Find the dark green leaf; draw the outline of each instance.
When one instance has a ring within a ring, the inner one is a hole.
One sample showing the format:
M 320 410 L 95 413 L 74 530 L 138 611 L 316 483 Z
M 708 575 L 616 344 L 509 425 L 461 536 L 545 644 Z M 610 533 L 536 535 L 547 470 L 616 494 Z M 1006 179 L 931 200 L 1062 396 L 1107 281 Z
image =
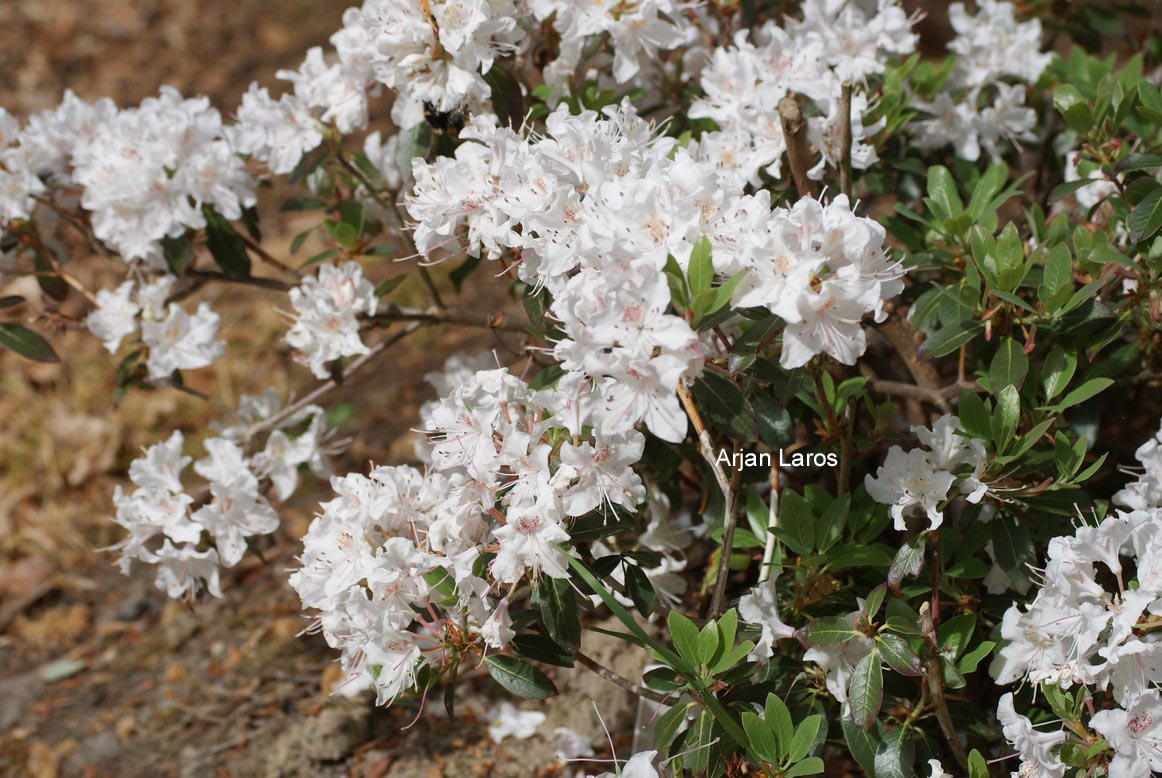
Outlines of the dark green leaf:
M 797 631 L 796 636 L 806 647 L 823 647 L 838 644 L 862 635 L 848 620 L 842 617 L 820 617 L 810 621 L 807 625 Z
M 1150 238 L 1162 227 L 1162 186 L 1156 186 L 1134 209 L 1127 223 L 1133 240 L 1140 241 Z
M 858 661 L 853 671 L 848 699 L 850 715 L 854 723 L 862 729 L 869 729 L 875 722 L 882 704 L 883 692 L 882 664 L 878 651 L 873 649 L 870 653 Z
M 526 699 L 544 699 L 558 694 L 557 688 L 545 674 L 529 663 L 506 655 L 492 654 L 483 659 L 489 675 L 509 692 Z
M 37 282 L 44 293 L 55 300 L 61 301 L 67 298 L 69 291 L 69 285 L 57 272 L 45 253 L 46 249 L 42 249 L 35 252 L 34 259 L 34 268 L 37 274 Z
M 648 577 L 641 567 L 628 563 L 624 566 L 626 589 L 635 606 L 643 616 L 649 617 L 658 605 L 658 597 Z
M 580 615 L 577 605 L 576 594 L 567 578 L 557 578 L 542 574 L 536 582 L 532 604 L 540 613 L 541 621 L 552 639 L 563 649 L 570 652 L 576 651 L 580 647 L 581 635 Z
M 901 637 L 884 631 L 877 639 L 880 653 L 887 664 L 896 672 L 906 676 L 919 676 L 921 672 L 921 659 Z
M 18 324 L 4 323 L 0 325 L 0 344 L 14 352 L 29 359 L 42 362 L 53 363 L 61 362 L 59 357 L 45 339 L 37 333 Z
M 573 667 L 575 662 L 572 654 L 566 652 L 552 640 L 546 636 L 534 633 L 520 634 L 512 639 L 512 648 L 523 657 L 540 663 L 564 667 Z
M 525 113 L 524 97 L 521 85 L 508 69 L 494 62 L 483 77 L 490 88 L 492 105 L 501 126 L 509 126 L 514 130 L 519 130 L 523 124 Z
M 206 232 L 207 246 L 216 263 L 228 278 L 236 280 L 244 279 L 250 277 L 251 263 L 244 242 L 232 225 L 214 210 L 207 208 L 205 212 L 207 223 Z
M 888 583 L 893 590 L 898 592 L 900 584 L 905 578 L 917 576 L 923 564 L 923 560 L 926 547 L 926 540 L 924 536 L 920 535 L 908 539 L 899 549 L 891 565 L 888 575 Z

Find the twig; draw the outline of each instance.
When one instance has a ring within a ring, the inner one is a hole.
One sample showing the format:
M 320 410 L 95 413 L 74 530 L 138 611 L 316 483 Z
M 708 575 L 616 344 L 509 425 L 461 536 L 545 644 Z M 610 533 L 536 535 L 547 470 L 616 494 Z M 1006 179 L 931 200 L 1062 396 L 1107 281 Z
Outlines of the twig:
M 259 256 L 262 261 L 298 279 L 302 278 L 303 274 L 297 270 L 288 266 L 268 253 L 260 244 L 253 240 L 246 234 L 239 232 L 238 236 L 249 249 Z
M 482 314 L 462 309 L 445 308 L 441 309 L 432 309 L 410 308 L 389 303 L 381 312 L 365 319 L 372 326 L 400 321 L 421 321 L 431 323 L 443 323 L 477 327 L 510 332 L 523 332 L 521 325 L 504 323 L 504 316 L 487 312 Z
M 656 703 L 663 704 L 667 701 L 667 697 L 660 693 L 646 688 L 629 680 L 612 670 L 605 667 L 579 651 L 573 655 L 579 664 L 603 678 L 628 691 L 636 696 L 650 700 Z
M 964 771 L 968 772 L 968 757 L 963 746 L 960 742 L 947 705 L 939 661 L 939 644 L 929 602 L 925 601 L 920 608 L 920 629 L 925 642 L 924 677 L 941 731 L 955 758 Z
M 322 383 L 309 393 L 267 418 L 254 423 L 244 430 L 243 437 L 247 439 L 260 432 L 273 428 L 345 381 L 380 354 L 399 341 L 428 323 L 414 320 L 397 333 L 370 347 L 369 352 L 351 361 L 344 370 L 340 380 L 332 378 Z
M 280 291 L 288 291 L 296 286 L 277 279 L 254 276 L 235 278 L 218 271 L 209 271 L 190 268 L 184 273 L 187 277 L 203 281 L 215 281 L 253 286 Z
M 840 137 L 839 160 L 840 188 L 843 194 L 850 196 L 852 192 L 852 163 L 851 159 L 852 145 L 852 117 L 851 113 L 852 91 L 852 85 L 849 81 L 841 84 L 840 104 L 839 104 L 841 127 Z
M 842 495 L 848 492 L 852 462 L 854 455 L 854 425 L 855 407 L 852 402 L 848 401 L 843 411 L 839 468 L 837 479 L 837 494 Z
M 680 400 L 696 431 L 699 441 L 701 454 L 713 472 L 724 499 L 724 520 L 721 551 L 715 585 L 708 614 L 708 619 L 715 619 L 721 614 L 727 580 L 729 576 L 729 561 L 732 549 L 734 531 L 737 519 L 736 515 L 735 498 L 736 488 L 717 461 L 709 435 L 693 401 L 684 384 L 679 382 L 677 392 Z
M 778 507 L 780 483 L 778 464 L 772 463 L 770 474 L 770 483 L 771 489 L 769 503 L 769 513 L 766 539 L 763 557 L 758 578 L 758 583 L 763 583 L 769 579 L 777 540 L 775 533 L 778 523 Z
M 895 311 L 890 317 L 881 324 L 879 330 L 898 353 L 918 385 L 929 390 L 931 401 L 945 413 L 951 413 L 951 408 L 947 400 L 941 393 L 940 377 L 934 366 L 920 354 L 919 349 L 914 339 L 913 332 L 899 311 Z
M 976 390 L 980 388 L 973 382 L 959 382 L 937 389 L 933 389 L 908 383 L 881 379 L 874 379 L 868 383 L 868 388 L 875 392 L 890 396 L 896 396 L 928 402 L 939 407 L 943 408 L 948 399 L 957 395 L 961 389 Z
M 418 254 L 417 248 L 407 233 L 406 227 L 398 211 L 398 202 L 394 196 L 390 199 L 384 197 L 374 184 L 353 164 L 343 156 L 342 151 L 338 151 L 337 157 L 341 165 L 359 181 L 363 184 L 372 198 L 391 215 L 396 223 L 400 238 L 413 254 Z M 418 273 L 435 307 L 443 309 L 445 305 L 427 268 L 422 264 L 417 264 Z
M 818 185 L 807 176 L 810 152 L 806 135 L 806 125 L 798 102 L 793 95 L 781 99 L 778 104 L 778 111 L 783 132 L 787 156 L 796 188 L 800 197 L 818 197 Z

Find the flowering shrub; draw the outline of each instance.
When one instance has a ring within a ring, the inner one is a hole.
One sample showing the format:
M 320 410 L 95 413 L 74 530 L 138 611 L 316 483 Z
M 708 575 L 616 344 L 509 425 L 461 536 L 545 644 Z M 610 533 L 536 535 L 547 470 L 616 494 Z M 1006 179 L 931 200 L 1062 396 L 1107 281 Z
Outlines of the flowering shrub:
M 279 94 L 254 83 L 228 120 L 207 101 L 168 89 L 130 109 L 66 94 L 59 107 L 19 120 L 0 111 L 0 205 L 6 273 L 34 273 L 48 297 L 85 296 L 84 326 L 116 357 L 117 392 L 184 388 L 183 375 L 231 357 L 203 288 L 211 284 L 251 285 L 285 292 L 286 343 L 317 383 L 296 400 L 284 386 L 243 399 L 209 435 L 189 444 L 179 431 L 150 447 L 128 469 L 134 490 L 113 495 L 120 566 L 149 565 L 169 597 L 219 596 L 231 568 L 280 526 L 279 507 L 302 487 L 322 499 L 289 582 L 343 666 L 346 693 L 373 690 L 379 705 L 441 693 L 451 708 L 460 668 L 482 665 L 504 690 L 533 700 L 557 693 L 545 666 L 593 670 L 658 706 L 653 743 L 615 770 L 622 775 L 810 775 L 846 761 L 882 778 L 911 775 L 1144 776 L 1162 767 L 1162 433 L 1141 445 L 1130 482 L 1118 474 L 1124 445 L 1149 433 L 1107 409 L 1132 405 L 1153 426 L 1162 284 L 1162 41 L 1133 37 L 1133 10 L 982 1 L 948 7 L 951 37 L 921 40 L 921 18 L 892 2 L 806 0 L 785 16 L 766 4 L 703 4 L 654 0 L 585 6 L 548 0 L 369 0 L 347 11 L 329 49 L 313 48 Z M 420 410 L 414 459 L 333 475 L 343 419 L 327 410 L 328 393 L 416 331 L 436 324 L 521 332 L 518 356 L 456 355 L 430 381 L 437 396 Z M 272 178 L 303 187 L 283 208 L 311 213 L 317 223 L 278 257 L 262 246 L 257 204 Z M 584 654 L 584 633 L 604 610 L 624 624 L 617 636 L 656 664 L 643 678 L 621 678 Z M 524 320 L 446 302 L 485 272 L 504 277 Z M 58 354 L 6 296 L 0 343 L 26 358 L 53 361 Z M 119 281 L 95 292 L 78 279 L 90 253 L 112 259 Z M 416 276 L 430 297 L 424 308 L 393 301 L 403 279 Z M 501 708 L 494 738 L 538 725 Z M 1117 45 L 1139 53 L 1101 59 L 1087 52 Z M 312 234 L 329 247 L 310 259 L 299 255 Z M 371 119 L 375 105 L 390 105 L 391 123 Z

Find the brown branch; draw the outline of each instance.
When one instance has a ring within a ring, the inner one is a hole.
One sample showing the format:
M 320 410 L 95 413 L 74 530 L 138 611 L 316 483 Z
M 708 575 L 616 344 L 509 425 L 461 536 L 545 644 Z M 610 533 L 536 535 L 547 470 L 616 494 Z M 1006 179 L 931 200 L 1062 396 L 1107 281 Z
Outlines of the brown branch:
M 680 381 L 677 388 L 679 398 L 697 434 L 702 456 L 712 470 L 724 499 L 724 520 L 721 552 L 715 585 L 708 614 L 708 619 L 715 619 L 721 614 L 729 570 L 729 564 L 735 526 L 737 521 L 735 499 L 738 486 L 737 482 L 738 472 L 729 479 L 717 460 L 709 435 L 686 386 Z
M 288 291 L 297 286 L 280 280 L 255 276 L 249 276 L 242 278 L 235 278 L 218 271 L 209 271 L 190 268 L 186 270 L 185 275 L 190 278 L 204 282 L 215 281 L 253 286 L 280 291 Z
M 369 352 L 354 359 L 347 365 L 338 379 L 332 378 L 322 383 L 306 395 L 265 419 L 254 423 L 244 430 L 243 437 L 247 439 L 260 432 L 273 428 L 322 396 L 346 381 L 353 375 L 393 345 L 428 323 L 421 321 L 413 321 L 399 331 L 380 342 L 370 347 Z
M 660 693 L 635 683 L 615 672 L 605 667 L 579 651 L 573 655 L 579 664 L 603 678 L 624 689 L 634 695 L 661 704 L 666 703 L 667 697 Z
M 908 383 L 881 379 L 873 379 L 868 384 L 868 388 L 877 393 L 889 396 L 896 396 L 929 403 L 938 407 L 944 407 L 950 398 L 955 397 L 961 389 L 977 390 L 980 388 L 973 382 L 958 382 L 939 389 L 932 389 Z
M 402 321 L 420 321 L 435 324 L 443 323 L 477 327 L 510 332 L 523 332 L 524 328 L 517 324 L 505 324 L 505 315 L 490 312 L 480 313 L 467 310 L 450 308 L 434 309 L 411 308 L 388 303 L 382 311 L 365 319 L 372 327 Z
M 840 117 L 841 123 L 839 169 L 841 192 L 850 197 L 852 193 L 852 163 L 851 156 L 853 139 L 852 138 L 852 117 L 851 113 L 852 91 L 852 83 L 845 82 L 841 85 L 840 104 Z
M 968 757 L 963 746 L 960 742 L 947 705 L 939 660 L 939 643 L 929 601 L 925 601 L 920 608 L 920 628 L 925 644 L 925 654 L 923 674 L 942 734 L 958 763 L 964 771 L 968 772 Z
M 302 278 L 303 274 L 297 270 L 288 266 L 268 253 L 261 245 L 242 232 L 237 232 L 238 235 L 242 242 L 264 262 L 298 279 Z
M 781 99 L 778 104 L 778 111 L 783 133 L 789 165 L 796 188 L 800 197 L 808 196 L 817 198 L 819 193 L 818 184 L 808 177 L 810 153 L 806 134 L 807 124 L 803 117 L 798 101 L 792 95 Z
M 945 413 L 951 413 L 951 408 L 947 400 L 941 392 L 942 387 L 940 377 L 933 364 L 921 355 L 912 330 L 901 313 L 897 309 L 880 325 L 879 330 L 900 356 L 919 387 L 930 390 L 929 399 Z

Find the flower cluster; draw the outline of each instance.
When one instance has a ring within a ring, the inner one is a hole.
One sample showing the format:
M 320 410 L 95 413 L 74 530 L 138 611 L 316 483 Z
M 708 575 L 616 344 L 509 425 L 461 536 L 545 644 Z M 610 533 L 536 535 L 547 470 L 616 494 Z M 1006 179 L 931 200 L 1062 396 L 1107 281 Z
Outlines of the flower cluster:
M 456 661 L 457 652 L 476 641 L 493 650 L 505 647 L 514 635 L 504 591 L 528 577 L 567 578 L 569 527 L 573 521 L 595 512 L 632 511 L 645 499 L 645 487 L 632 468 L 641 456 L 645 437 L 633 430 L 617 436 L 589 435 L 586 420 L 567 407 L 567 393 L 534 390 L 503 368 L 477 372 L 425 412 L 424 424 L 431 464 L 425 473 L 409 466 L 375 467 L 368 476 L 352 474 L 331 480 L 338 497 L 324 504 L 305 537 L 302 565 L 290 579 L 306 607 L 320 611 L 318 623 L 330 645 L 342 649 L 342 664 L 353 689 L 374 686 L 381 705 L 414 685 L 422 667 Z
M 519 278 L 551 295 L 549 310 L 564 334 L 553 349 L 581 404 L 588 405 L 601 434 L 622 434 L 641 421 L 662 440 L 680 441 L 687 422 L 674 392 L 679 381 L 690 381 L 700 375 L 706 348 L 683 317 L 668 313 L 672 297 L 663 270 L 669 256 L 685 269 L 700 235 L 710 239 L 716 271 L 725 276 L 746 274 L 735 289 L 735 304 L 767 308 L 787 321 L 782 358 L 785 367 L 798 367 L 820 352 L 851 365 L 867 346 L 860 319 L 870 311 L 882 319 L 882 302 L 902 291 L 902 268 L 883 253 L 884 231 L 875 221 L 855 216 L 842 195 L 826 206 L 807 198 L 790 209 L 771 208 L 769 193 L 743 194 L 741 187 L 667 138 L 659 137 L 627 102 L 601 116 L 592 111 L 571 116 L 563 107 L 547 117 L 544 136 L 522 136 L 479 119 L 461 134 L 476 141 L 459 146 L 455 156 L 414 164 L 415 188 L 406 205 L 417 222 L 415 240 L 420 251 L 429 255 L 465 239 L 470 252 L 496 260 L 507 250 L 520 251 Z
M 1025 105 L 1026 84 L 1035 83 L 1054 56 L 1042 50 L 1042 28 L 1039 20 L 1017 22 L 1014 5 L 1003 0 L 979 0 L 977 13 L 970 16 L 962 3 L 956 2 L 949 7 L 950 21 L 957 35 L 947 48 L 957 56 L 944 90 L 931 101 L 913 100 L 913 106 L 931 116 L 915 123 L 912 129 L 914 146 L 925 149 L 932 149 L 951 144 L 958 156 L 971 161 L 979 159 L 982 147 L 995 161 L 1001 157 L 1000 142 L 1006 139 L 1014 142 L 1033 140 L 1031 132 L 1036 121 L 1035 111 Z
M 358 316 L 374 316 L 377 306 L 377 299 L 373 285 L 365 278 L 358 263 L 348 262 L 340 266 L 325 264 L 321 265 L 317 275 L 308 277 L 297 287 L 289 291 L 290 302 L 295 312 L 294 323 L 286 335 L 286 342 L 297 351 L 296 360 L 308 366 L 317 378 L 326 378 L 330 374 L 325 364 L 336 359 L 370 353 L 360 337 Z
M 923 514 L 929 521 L 928 529 L 935 529 L 943 523 L 943 507 L 953 486 L 972 503 L 979 503 L 989 488 L 980 479 L 986 464 L 986 453 L 982 441 L 961 434 L 961 422 L 956 416 L 946 414 L 933 423 L 932 427 L 914 426 L 912 432 L 923 446 L 906 452 L 898 446 L 892 446 L 876 476 L 867 475 L 865 481 L 869 495 L 878 502 L 891 506 L 889 510 L 896 529 L 906 529 L 906 518 Z
M 278 499 L 287 499 L 297 487 L 299 466 L 307 466 L 319 476 L 330 472 L 323 445 L 326 436 L 325 413 L 316 405 L 306 405 L 280 415 L 281 403 L 272 389 L 261 395 L 242 397 L 236 426 L 220 429 L 220 436 L 203 441 L 207 456 L 193 463 L 193 471 L 206 482 L 196 498 L 183 484 L 183 471 L 194 459 L 183 454 L 184 436 L 176 430 L 167 441 L 146 448 L 144 455 L 131 463 L 128 475 L 137 488 L 127 495 L 118 486 L 114 495 L 115 519 L 130 535 L 113 547 L 121 552 L 119 564 L 126 574 L 133 560 L 156 566 L 156 584 L 176 599 L 205 590 L 220 597 L 220 568 L 236 566 L 246 551 L 248 538 L 273 533 L 279 526 L 279 516 L 262 492 L 263 480 L 268 478 Z M 241 447 L 267 420 L 277 420 L 263 450 L 248 458 Z
M 37 198 L 51 199 L 54 191 L 80 190 L 80 205 L 90 213 L 93 234 L 127 261 L 144 260 L 156 268 L 164 268 L 161 242 L 207 226 L 204 208 L 211 208 L 230 220 L 240 218 L 244 209 L 256 204 L 252 180 L 226 137 L 221 117 L 205 97 L 183 99 L 175 89 L 163 87 L 158 97 L 147 98 L 138 107 L 119 110 L 107 99 L 87 104 L 68 92 L 59 107 L 33 116 L 22 129 L 5 114 L 0 117 L 0 138 L 7 146 L 0 149 L 0 224 L 31 217 Z
M 448 114 L 480 111 L 492 93 L 485 77 L 497 57 L 514 53 L 524 34 L 517 22 L 517 10 L 511 0 L 436 0 L 420 3 L 397 0 L 368 0 L 360 7 L 346 10 L 342 28 L 330 38 L 335 54 L 327 57 L 321 47 L 312 48 L 297 71 L 278 71 L 277 77 L 290 83 L 294 89 L 274 100 L 266 88 L 254 83 L 243 97 L 231 136 L 240 151 L 263 161 L 273 174 L 291 173 L 305 154 L 318 146 L 331 128 L 344 135 L 368 126 L 368 98 L 385 86 L 397 90 L 391 116 L 396 125 L 406 129 L 424 122 L 426 111 Z
M 167 274 L 137 288 L 134 280 L 125 281 L 114 290 L 100 290 L 96 296 L 97 306 L 85 320 L 88 329 L 101 340 L 109 353 L 116 353 L 123 339 L 140 331 L 141 342 L 148 347 L 147 370 L 150 381 L 159 382 L 168 379 L 175 370 L 189 370 L 207 366 L 224 354 L 224 346 L 217 338 L 219 318 L 206 302 L 200 303 L 192 316 L 174 302 L 167 302 L 176 278 Z
M 854 83 L 851 104 L 852 166 L 864 170 L 877 160 L 876 149 L 864 142 L 879 126 L 865 126 L 863 118 L 869 107 L 869 95 L 863 88 L 869 75 L 883 72 L 886 56 L 911 54 L 918 38 L 910 29 L 917 19 L 908 17 L 896 2 L 834 2 L 810 0 L 801 4 L 802 20 L 789 20 L 784 28 L 769 22 L 757 28 L 737 32 L 732 47 L 715 49 L 700 79 L 705 96 L 691 105 L 690 116 L 712 119 L 719 129 L 701 136 L 699 151 L 737 181 L 759 185 L 761 172 L 778 179 L 782 177 L 782 160 L 786 147 L 778 108 L 780 100 L 795 92 L 816 103 L 820 115 L 807 118 L 807 136 L 821 156 L 808 175 L 820 179 L 827 164 L 838 165 L 842 121 L 840 100 L 843 82 Z
M 1162 495 L 1158 492 L 1162 433 L 1137 451 L 1146 473 L 1115 496 L 1115 502 L 1129 510 L 1116 510 L 1093 525 L 1082 523 L 1073 534 L 1051 539 L 1040 591 L 1025 608 L 1014 604 L 1005 614 L 1000 630 L 1005 643 L 990 669 L 998 684 L 1011 684 L 1022 680 L 1067 689 L 1080 685 L 1112 694 L 1112 706 L 1094 713 L 1088 724 L 1115 750 L 1110 775 L 1144 776 L 1162 768 L 1162 697 L 1162 642 L 1151 630 L 1162 616 Z M 1038 766 L 1044 775 L 1063 775 L 1066 768 L 1053 750 L 1067 739 L 1065 731 L 1035 732 L 1025 717 L 1014 713 L 1011 695 L 1005 695 L 997 711 L 1007 738 L 1020 753 L 1024 764 Z

